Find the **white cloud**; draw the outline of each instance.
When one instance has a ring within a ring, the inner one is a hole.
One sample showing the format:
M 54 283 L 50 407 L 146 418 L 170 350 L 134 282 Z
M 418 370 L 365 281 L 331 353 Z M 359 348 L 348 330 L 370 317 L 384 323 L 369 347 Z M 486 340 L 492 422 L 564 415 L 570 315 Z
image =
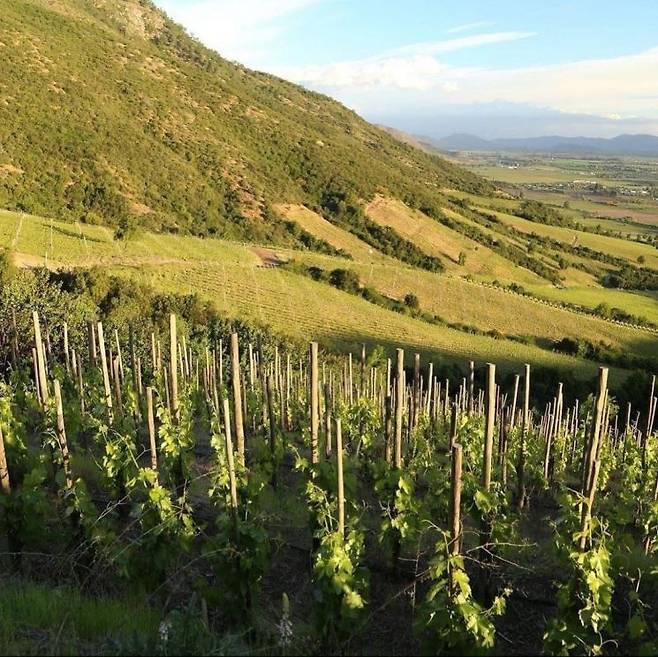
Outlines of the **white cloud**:
M 178 0 L 155 0 L 174 19 L 186 26 L 189 31 L 207 45 L 229 59 L 236 60 L 251 66 L 263 66 L 267 61 L 268 47 L 285 32 L 285 18 L 292 14 L 321 3 L 327 0 L 239 0 L 193 0 L 183 3 Z
M 287 69 L 278 73 L 292 80 L 334 95 L 363 114 L 386 105 L 392 110 L 425 111 L 447 104 L 477 104 L 500 102 L 519 103 L 566 112 L 625 118 L 636 116 L 658 117 L 658 48 L 635 54 L 615 58 L 584 60 L 564 64 L 508 69 L 471 68 L 451 66 L 435 58 L 436 54 L 456 49 L 458 41 L 461 48 L 474 47 L 479 44 L 497 42 L 492 35 L 478 35 L 468 38 L 425 44 L 416 44 L 367 59 L 320 67 Z M 515 35 L 524 33 L 496 33 L 500 35 Z M 484 36 L 494 40 L 483 41 Z
M 460 25 L 447 30 L 446 32 L 450 34 L 459 33 L 491 26 L 491 22 L 481 21 Z
M 658 47 L 637 54 L 607 59 L 585 60 L 559 65 L 502 70 L 488 70 L 474 71 L 461 77 L 460 102 L 487 102 L 503 100 L 546 106 L 562 111 L 604 115 L 633 116 L 640 114 L 656 116 L 658 104 Z
M 280 76 L 312 87 L 334 89 L 390 87 L 402 90 L 429 90 L 436 86 L 444 87 L 446 91 L 456 91 L 456 84 L 453 78 L 459 78 L 476 69 L 451 69 L 438 61 L 434 55 L 527 38 L 534 35 L 528 32 L 498 32 L 442 41 L 418 43 L 390 50 L 370 58 L 336 63 L 322 66 L 298 67 L 287 67 L 273 71 Z M 448 77 L 447 84 L 442 78 Z
M 416 55 L 411 57 L 398 57 L 392 56 L 340 63 L 325 66 L 284 69 L 277 72 L 281 76 L 301 82 L 310 86 L 320 86 L 332 88 L 361 88 L 392 87 L 403 90 L 429 90 L 444 70 L 440 63 L 431 56 Z
M 404 46 L 387 52 L 391 54 L 413 54 L 436 55 L 471 48 L 520 40 L 535 36 L 534 32 L 525 32 L 513 31 L 511 32 L 501 32 L 478 34 L 470 36 L 447 40 L 426 42 L 422 42 Z

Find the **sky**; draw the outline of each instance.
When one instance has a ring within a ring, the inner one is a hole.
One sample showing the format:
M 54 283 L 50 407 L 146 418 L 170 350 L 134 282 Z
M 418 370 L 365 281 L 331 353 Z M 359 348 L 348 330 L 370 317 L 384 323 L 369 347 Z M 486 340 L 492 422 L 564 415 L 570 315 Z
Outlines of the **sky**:
M 170 16 L 222 56 L 259 70 L 269 72 L 336 98 L 367 119 L 421 135 L 439 137 L 456 132 L 470 132 L 486 138 L 554 134 L 610 137 L 622 133 L 658 133 L 658 0 L 555 0 L 551 2 L 535 0 L 311 0 L 155 0 Z

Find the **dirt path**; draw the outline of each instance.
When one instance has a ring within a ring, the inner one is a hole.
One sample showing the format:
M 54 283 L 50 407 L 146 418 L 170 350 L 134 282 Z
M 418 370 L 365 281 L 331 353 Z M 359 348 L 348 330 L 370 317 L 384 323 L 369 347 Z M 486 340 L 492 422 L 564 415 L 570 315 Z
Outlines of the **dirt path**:
M 15 265 L 21 268 L 31 268 L 44 267 L 52 271 L 64 269 L 72 269 L 76 267 L 109 266 L 117 266 L 138 267 L 146 265 L 155 266 L 174 264 L 185 264 L 188 260 L 164 256 L 119 256 L 85 257 L 74 264 L 66 263 L 37 255 L 19 252 L 15 252 L 13 256 Z

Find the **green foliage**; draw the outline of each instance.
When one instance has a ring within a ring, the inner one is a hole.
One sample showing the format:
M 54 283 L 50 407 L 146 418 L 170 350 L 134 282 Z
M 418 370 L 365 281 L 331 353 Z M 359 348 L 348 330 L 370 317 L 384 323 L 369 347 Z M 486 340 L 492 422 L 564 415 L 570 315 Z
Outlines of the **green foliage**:
M 200 584 L 201 592 L 208 601 L 220 604 L 236 623 L 244 624 L 250 620 L 249 613 L 252 609 L 253 600 L 269 562 L 269 536 L 263 526 L 259 505 L 259 497 L 269 476 L 256 473 L 251 477 L 238 458 L 234 458 L 238 508 L 232 508 L 230 478 L 226 440 L 217 417 L 211 419 L 211 443 L 218 461 L 213 471 L 209 496 L 220 512 L 216 522 L 216 532 L 204 547 L 204 551 L 215 572 L 218 585 L 210 586 L 206 581 Z
M 375 474 L 375 489 L 382 508 L 382 521 L 378 536 L 380 543 L 397 550 L 397 546 L 414 540 L 417 536 L 420 529 L 420 502 L 415 493 L 414 481 L 411 475 L 407 472 L 396 469 L 383 462 L 378 464 Z
M 0 110 L 0 141 L 3 145 L 1 164 L 9 165 L 0 180 L 0 206 L 27 212 L 95 223 L 138 222 L 140 226 L 173 232 L 326 248 L 291 230 L 272 210 L 272 204 L 283 201 L 315 203 L 340 171 L 358 197 L 371 197 L 378 188 L 386 187 L 401 195 L 422 196 L 447 186 L 489 191 L 489 184 L 433 156 L 399 142 L 329 98 L 225 60 L 188 35 L 149 2 L 132 3 L 129 10 L 116 3 L 84 3 L 68 0 L 62 6 L 42 1 L 14 3 L 3 0 L 0 41 L 13 44 L 17 34 L 19 43 L 2 51 L 0 76 L 12 101 Z M 31 48 L 39 43 L 38 58 Z
M 315 556 L 313 567 L 314 597 L 314 615 L 316 628 L 323 643 L 331 645 L 336 645 L 348 638 L 355 628 L 354 624 L 361 614 L 366 604 L 365 595 L 367 584 L 364 570 L 359 567 L 364 552 L 364 538 L 360 532 L 353 530 L 345 538 L 338 532 L 329 532 L 322 537 L 319 549 Z
M 16 272 L 16 268 L 14 262 L 11 252 L 7 249 L 2 249 L 0 252 L 0 287 L 3 287 L 9 284 Z
M 488 609 L 482 607 L 473 597 L 469 578 L 465 570 L 463 556 L 448 554 L 448 535 L 436 544 L 436 551 L 430 566 L 432 583 L 425 600 L 421 607 L 417 627 L 430 654 L 481 654 L 494 648 L 496 631 L 491 618 L 504 614 L 507 598 L 511 591 L 507 589 L 495 599 Z
M 160 451 L 163 456 L 165 469 L 169 476 L 172 485 L 178 488 L 182 487 L 189 476 L 191 453 L 191 449 L 194 443 L 192 429 L 193 402 L 190 385 L 182 385 L 179 390 L 178 403 L 178 417 L 174 418 L 171 411 L 161 402 L 158 407 L 157 416 L 160 422 L 160 426 L 158 431 L 160 447 Z
M 382 226 L 368 218 L 360 204 L 356 200 L 352 192 L 345 187 L 341 188 L 334 185 L 324 192 L 318 210 L 329 220 L 352 233 L 381 252 L 394 257 L 413 266 L 435 272 L 442 272 L 444 267 L 440 259 L 425 253 L 413 243 L 403 238 L 394 230 L 387 226 Z
M 118 241 L 127 241 L 137 237 L 139 230 L 139 226 L 135 217 L 123 216 L 119 218 L 114 234 L 114 239 Z
M 118 558 L 119 563 L 126 561 L 124 574 L 130 577 L 131 581 L 139 581 L 149 590 L 163 584 L 168 576 L 174 573 L 175 565 L 189 550 L 198 531 L 192 516 L 192 510 L 183 496 L 174 502 L 171 493 L 159 483 L 157 473 L 149 468 L 140 468 L 137 472 L 135 478 L 127 484 L 135 503 L 131 514 L 139 523 L 140 533 L 130 547 L 127 560 L 120 554 Z
M 544 224 L 562 226 L 569 226 L 573 224 L 572 220 L 561 214 L 553 208 L 539 201 L 524 199 L 514 213 L 518 216 L 533 222 Z
M 606 640 L 606 632 L 610 630 L 614 582 L 611 575 L 611 555 L 607 545 L 606 525 L 594 518 L 587 529 L 589 547 L 583 550 L 578 547 L 581 536 L 580 530 L 576 528 L 578 524 L 577 508 L 581 500 L 565 496 L 565 514 L 561 521 L 565 524 L 562 532 L 556 534 L 556 542 L 566 570 L 566 579 L 558 588 L 558 610 L 555 618 L 550 620 L 544 638 L 546 650 L 550 653 L 559 655 L 580 654 L 596 655 L 601 654 Z
M 411 293 L 407 293 L 404 298 L 404 304 L 413 310 L 420 310 L 420 304 L 418 298 L 415 294 Z

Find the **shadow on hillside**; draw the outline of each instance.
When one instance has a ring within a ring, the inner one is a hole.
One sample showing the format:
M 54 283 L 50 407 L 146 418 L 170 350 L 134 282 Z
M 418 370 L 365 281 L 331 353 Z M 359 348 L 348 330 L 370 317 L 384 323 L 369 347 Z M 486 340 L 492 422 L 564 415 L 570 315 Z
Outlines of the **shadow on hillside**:
M 52 226 L 44 223 L 44 225 L 55 232 L 70 238 L 73 238 L 82 241 L 103 244 L 108 242 L 102 239 L 91 237 L 80 232 L 78 232 L 57 226 Z

